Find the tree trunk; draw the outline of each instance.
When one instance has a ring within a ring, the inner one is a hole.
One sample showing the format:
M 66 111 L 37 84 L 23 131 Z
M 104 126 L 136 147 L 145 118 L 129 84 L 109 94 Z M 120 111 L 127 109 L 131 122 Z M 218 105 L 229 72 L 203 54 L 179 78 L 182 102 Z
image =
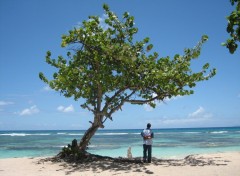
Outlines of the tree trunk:
M 92 123 L 92 126 L 86 131 L 79 144 L 79 149 L 82 151 L 86 151 L 86 150 L 91 138 L 93 137 L 95 133 L 98 129 L 99 128 L 103 128 L 104 126 L 103 127 L 101 120 L 102 122 L 102 116 L 95 116 L 94 119 L 94 123 Z
M 98 129 L 100 127 L 97 125 L 92 125 L 85 133 L 81 140 L 79 144 L 79 149 L 82 151 L 86 151 L 86 149 L 90 141 L 90 140 Z

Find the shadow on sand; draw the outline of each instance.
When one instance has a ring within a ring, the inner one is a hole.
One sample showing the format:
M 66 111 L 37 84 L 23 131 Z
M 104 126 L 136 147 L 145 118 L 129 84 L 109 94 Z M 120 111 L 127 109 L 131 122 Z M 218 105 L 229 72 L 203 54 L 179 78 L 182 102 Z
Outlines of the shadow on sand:
M 153 158 L 151 163 L 143 163 L 140 158 L 126 159 L 128 158 L 115 158 L 107 157 L 96 155 L 92 155 L 90 159 L 82 161 L 75 161 L 67 159 L 62 159 L 58 157 L 47 158 L 39 160 L 38 164 L 46 162 L 50 162 L 58 164 L 63 168 L 59 170 L 64 170 L 66 175 L 69 175 L 74 172 L 80 172 L 91 171 L 97 174 L 107 170 L 113 173 L 112 175 L 118 175 L 118 171 L 125 173 L 130 173 L 136 172 L 134 173 L 155 174 L 150 170 L 149 170 L 147 166 L 152 165 L 164 167 L 177 166 L 208 166 L 213 165 L 217 166 L 222 165 L 227 165 L 228 160 L 223 160 L 219 157 L 210 158 L 206 158 L 196 155 L 190 155 L 182 159 L 161 159 Z

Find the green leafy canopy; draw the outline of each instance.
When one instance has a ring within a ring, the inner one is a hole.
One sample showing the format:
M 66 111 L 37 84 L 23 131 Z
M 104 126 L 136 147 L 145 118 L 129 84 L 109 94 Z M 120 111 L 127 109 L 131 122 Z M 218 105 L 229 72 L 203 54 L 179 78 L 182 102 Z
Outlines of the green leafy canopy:
M 111 117 L 114 112 L 120 109 L 125 103 L 140 104 L 148 104 L 155 108 L 156 100 L 162 101 L 166 98 L 181 95 L 181 96 L 193 94 L 193 87 L 195 87 L 197 82 L 207 80 L 215 75 L 216 69 L 208 70 L 210 64 L 206 63 L 199 72 L 193 72 L 190 67 L 192 60 L 199 57 L 203 43 L 207 41 L 208 37 L 204 35 L 196 46 L 192 49 L 185 49 L 184 55 L 175 54 L 174 58 L 166 57 L 159 58 L 158 53 L 152 51 L 153 45 L 149 43 L 150 39 L 146 38 L 141 41 L 133 41 L 134 36 L 138 31 L 134 23 L 134 17 L 127 12 L 124 13 L 121 19 L 111 10 L 107 4 L 102 5 L 106 15 L 105 23 L 107 29 L 101 25 L 99 16 L 89 16 L 88 20 L 82 22 L 81 26 L 72 30 L 66 35 L 62 35 L 62 47 L 70 47 L 70 51 L 67 54 L 67 58 L 60 56 L 56 59 L 52 59 L 50 50 L 46 54 L 46 62 L 59 70 L 53 76 L 52 80 L 47 79 L 42 72 L 38 76 L 46 83 L 53 89 L 60 92 L 66 97 L 72 97 L 76 100 L 81 98 L 85 101 L 81 106 L 93 112 L 95 116 L 99 115 L 101 122 L 105 122 L 106 119 Z M 102 117 L 107 117 L 104 121 Z
M 229 16 L 227 17 L 228 23 L 226 31 L 230 34 L 230 38 L 224 43 L 222 43 L 222 45 L 227 47 L 228 48 L 230 53 L 233 54 L 236 50 L 240 41 L 240 0 L 230 0 L 231 4 L 232 5 L 234 6 L 236 2 L 235 10 L 233 10 Z

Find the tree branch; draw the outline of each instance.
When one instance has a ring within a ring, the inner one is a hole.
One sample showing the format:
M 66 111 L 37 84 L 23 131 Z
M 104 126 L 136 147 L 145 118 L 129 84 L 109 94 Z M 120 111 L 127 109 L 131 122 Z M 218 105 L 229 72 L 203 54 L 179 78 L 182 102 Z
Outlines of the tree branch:
M 105 113 L 103 112 L 107 112 L 108 107 L 115 98 L 127 89 L 127 87 L 120 89 L 106 102 L 104 107 L 103 108 L 102 112 Z
M 133 104 L 145 104 L 149 102 L 151 102 L 157 99 L 158 99 L 159 96 L 157 96 L 150 99 L 146 100 L 126 100 L 126 102 Z
M 81 105 L 81 107 L 85 109 L 86 108 L 90 111 L 94 113 L 96 112 L 91 108 L 85 103 L 86 104 Z
M 116 106 L 117 107 L 112 108 L 110 112 L 106 114 L 106 117 L 111 118 L 111 115 L 118 110 L 121 109 L 121 108 L 126 101 L 127 103 L 127 100 L 136 92 L 134 89 L 134 91 L 124 98 L 121 102 L 121 103 Z
M 132 104 L 145 104 L 151 102 L 155 100 L 160 100 L 164 101 L 162 100 L 169 95 L 169 93 L 163 92 L 161 93 L 156 90 L 155 90 L 152 88 L 146 88 L 150 90 L 151 90 L 158 95 L 156 95 L 156 96 L 149 99 L 143 100 L 138 99 L 140 100 L 133 100 L 135 99 L 129 100 L 124 101 Z

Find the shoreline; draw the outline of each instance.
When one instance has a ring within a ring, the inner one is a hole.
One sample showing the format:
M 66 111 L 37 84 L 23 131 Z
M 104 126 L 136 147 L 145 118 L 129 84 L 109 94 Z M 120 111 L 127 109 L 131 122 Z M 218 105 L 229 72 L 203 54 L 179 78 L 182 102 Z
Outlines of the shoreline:
M 67 163 L 63 161 L 57 162 L 53 162 L 48 159 L 52 157 L 35 157 L 14 158 L 0 159 L 0 175 L 3 176 L 20 176 L 18 175 L 30 176 L 34 175 L 39 176 L 45 175 L 52 176 L 59 175 L 57 176 L 71 175 L 69 176 L 100 175 L 100 176 L 111 175 L 155 175 L 176 176 L 174 175 L 183 176 L 193 176 L 191 175 L 211 176 L 215 175 L 222 176 L 238 176 L 240 172 L 240 166 L 239 168 L 240 158 L 240 150 L 235 152 L 220 152 L 208 154 L 198 154 L 190 155 L 182 159 L 159 159 L 155 158 L 152 163 L 148 164 L 138 163 L 116 162 L 107 160 L 82 163 L 74 164 L 76 163 Z
M 171 158 L 173 159 L 178 158 L 182 158 L 190 154 L 197 154 L 230 151 L 240 151 L 240 141 L 239 143 L 240 128 L 223 127 L 219 128 L 200 128 L 168 129 L 155 129 L 154 134 L 155 136 L 153 146 L 153 156 L 166 159 Z M 71 143 L 73 139 L 81 140 L 80 139 L 84 133 L 79 130 L 76 131 L 72 130 L 66 131 L 56 130 L 54 131 L 44 130 L 40 132 L 36 131 L 0 132 L 0 142 L 1 146 L 0 153 L 0 158 L 27 157 L 45 157 L 54 156 L 58 154 L 64 146 L 66 146 Z M 128 148 L 131 147 L 132 155 L 134 157 L 142 157 L 142 140 L 139 130 L 132 129 L 126 130 L 110 130 L 106 129 L 97 132 L 91 140 L 91 145 L 87 146 L 89 147 L 88 152 L 99 155 L 114 157 L 126 157 Z

